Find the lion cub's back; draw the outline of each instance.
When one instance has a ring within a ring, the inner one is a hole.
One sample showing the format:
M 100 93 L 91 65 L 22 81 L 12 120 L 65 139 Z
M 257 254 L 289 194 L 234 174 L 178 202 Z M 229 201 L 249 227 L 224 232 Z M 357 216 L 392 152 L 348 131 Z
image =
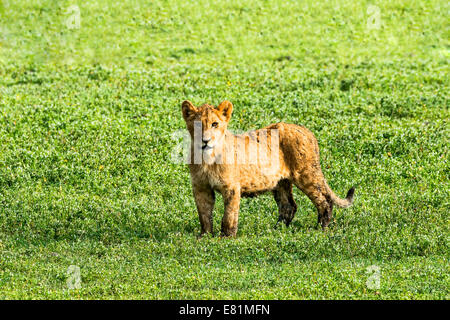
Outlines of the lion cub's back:
M 280 156 L 283 157 L 285 163 L 292 170 L 298 170 L 300 163 L 306 164 L 310 162 L 315 162 L 319 160 L 319 148 L 317 140 L 313 133 L 308 129 L 306 127 L 294 124 L 279 122 L 268 126 L 264 129 L 277 129 L 279 133 Z
M 282 122 L 278 122 L 270 125 L 261 129 L 262 130 L 267 130 L 269 131 L 274 129 L 279 131 L 280 143 L 282 140 L 284 144 L 294 143 L 295 144 L 299 142 L 306 144 L 314 145 L 318 143 L 313 133 L 308 129 L 306 127 L 295 124 L 286 123 Z

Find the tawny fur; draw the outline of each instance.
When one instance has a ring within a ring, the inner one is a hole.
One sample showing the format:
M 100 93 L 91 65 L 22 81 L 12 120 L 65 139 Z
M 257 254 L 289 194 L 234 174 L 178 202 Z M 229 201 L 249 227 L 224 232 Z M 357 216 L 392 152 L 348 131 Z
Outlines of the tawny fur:
M 289 225 L 293 218 L 297 209 L 292 193 L 293 184 L 306 194 L 318 209 L 318 222 L 323 228 L 327 227 L 332 219 L 333 205 L 345 208 L 352 204 L 354 188 L 349 189 L 346 199 L 339 198 L 328 185 L 320 168 L 318 143 L 313 133 L 304 127 L 293 124 L 277 123 L 251 133 L 235 135 L 227 130 L 233 107 L 230 101 L 224 101 L 217 107 L 205 104 L 198 108 L 188 101 L 183 101 L 182 106 L 183 116 L 192 139 L 190 172 L 193 191 L 201 226 L 201 234 L 213 232 L 212 215 L 215 199 L 215 192 L 222 193 L 225 206 L 221 229 L 222 236 L 235 236 L 237 231 L 240 200 L 241 196 L 251 197 L 271 190 L 277 203 L 279 212 L 279 220 Z M 261 138 L 267 136 L 265 147 L 269 157 L 275 156 L 276 161 L 267 165 L 267 163 L 262 164 L 252 152 L 253 146 L 261 144 Z M 194 145 L 194 121 L 202 122 L 201 134 L 202 146 Z M 278 129 L 278 145 L 275 151 L 270 142 L 275 138 L 271 129 Z M 196 149 L 202 153 L 202 161 L 194 163 L 194 154 Z

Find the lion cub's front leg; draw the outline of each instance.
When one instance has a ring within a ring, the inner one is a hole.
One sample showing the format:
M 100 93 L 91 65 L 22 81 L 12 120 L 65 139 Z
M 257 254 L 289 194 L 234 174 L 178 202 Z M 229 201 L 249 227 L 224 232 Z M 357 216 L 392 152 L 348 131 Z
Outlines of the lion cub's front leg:
M 201 227 L 201 232 L 200 236 L 206 233 L 212 233 L 213 231 L 212 214 L 215 202 L 215 195 L 213 190 L 208 186 L 203 186 L 193 185 L 194 196 L 199 216 Z
M 224 214 L 222 221 L 221 236 L 236 236 L 238 223 L 238 219 L 240 203 L 240 187 L 234 187 L 225 189 L 222 193 L 223 198 L 225 207 Z

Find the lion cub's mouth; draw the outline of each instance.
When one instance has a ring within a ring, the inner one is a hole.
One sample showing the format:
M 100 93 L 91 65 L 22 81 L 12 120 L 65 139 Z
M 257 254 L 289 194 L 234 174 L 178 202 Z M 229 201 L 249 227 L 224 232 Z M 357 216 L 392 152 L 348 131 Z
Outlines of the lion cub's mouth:
M 202 146 L 202 150 L 209 150 L 213 148 L 213 147 L 210 146 L 206 144 Z

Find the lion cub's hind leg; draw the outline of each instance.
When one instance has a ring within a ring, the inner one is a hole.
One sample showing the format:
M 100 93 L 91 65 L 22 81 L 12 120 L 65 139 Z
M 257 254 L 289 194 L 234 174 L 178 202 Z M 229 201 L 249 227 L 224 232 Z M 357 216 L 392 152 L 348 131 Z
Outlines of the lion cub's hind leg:
M 308 197 L 313 203 L 317 209 L 318 213 L 318 222 L 324 230 L 328 226 L 332 219 L 333 202 L 327 192 L 326 183 L 322 175 L 318 177 L 312 174 L 304 174 L 301 178 L 297 178 L 294 182 L 297 187 L 308 196 Z
M 297 209 L 297 206 L 294 200 L 292 192 L 292 183 L 288 180 L 281 180 L 273 191 L 273 194 L 278 207 L 279 213 L 279 218 L 275 228 L 278 224 L 278 222 L 283 221 L 288 227 L 294 217 Z

